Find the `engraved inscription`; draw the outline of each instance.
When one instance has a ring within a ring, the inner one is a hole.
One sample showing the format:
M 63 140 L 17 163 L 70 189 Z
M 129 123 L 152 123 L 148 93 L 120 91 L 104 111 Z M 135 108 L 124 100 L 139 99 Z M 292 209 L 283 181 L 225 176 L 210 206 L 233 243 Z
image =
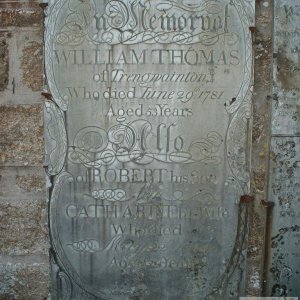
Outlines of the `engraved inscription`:
M 273 211 L 272 229 L 271 258 L 268 291 L 271 296 L 299 296 L 300 291 L 299 286 L 299 220 L 300 215 L 299 180 L 299 143 L 300 123 L 299 119 L 300 105 L 299 83 L 300 83 L 299 62 L 300 22 L 299 24 L 300 6 L 295 0 L 274 1 L 274 13 L 277 17 L 274 23 L 274 47 L 275 51 L 272 111 L 273 118 L 272 127 L 271 159 L 269 197 L 275 204 Z
M 60 271 L 70 280 L 62 279 L 61 290 L 68 283 L 79 291 L 75 298 L 86 297 L 103 299 L 214 299 L 218 293 L 226 298 L 238 295 L 243 276 L 245 240 L 248 209 L 238 204 L 240 196 L 249 192 L 248 162 L 249 158 L 248 137 L 251 114 L 252 50 L 250 26 L 253 18 L 253 1 L 239 0 L 200 0 L 161 1 L 157 0 L 71 0 L 55 0 L 49 8 L 46 23 L 46 69 L 48 84 L 53 96 L 57 125 L 48 125 L 50 150 L 56 158 L 58 152 L 64 157 L 50 174 L 53 185 L 50 190 L 50 226 L 52 245 Z M 64 144 L 59 141 L 59 137 L 64 137 Z

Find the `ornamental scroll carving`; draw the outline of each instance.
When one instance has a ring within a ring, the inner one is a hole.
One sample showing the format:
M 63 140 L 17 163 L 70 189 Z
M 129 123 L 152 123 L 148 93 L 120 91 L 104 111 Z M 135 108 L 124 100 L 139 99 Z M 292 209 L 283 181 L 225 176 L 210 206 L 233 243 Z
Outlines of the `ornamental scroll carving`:
M 136 298 L 145 300 L 160 299 L 230 299 L 240 296 L 244 273 L 249 206 L 239 203 L 240 196 L 249 192 L 249 176 L 252 81 L 252 39 L 249 27 L 253 25 L 254 0 L 163 0 L 52 0 L 47 10 L 45 44 L 47 85 L 54 99 L 45 103 L 46 158 L 49 180 L 49 215 L 54 289 L 54 298 L 61 299 L 115 300 Z

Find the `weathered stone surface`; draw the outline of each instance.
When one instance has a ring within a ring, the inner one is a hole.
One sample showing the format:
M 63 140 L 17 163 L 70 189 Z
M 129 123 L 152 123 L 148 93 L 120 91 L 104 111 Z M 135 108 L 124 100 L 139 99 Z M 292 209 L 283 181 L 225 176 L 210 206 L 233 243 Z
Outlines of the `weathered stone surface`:
M 48 172 L 54 184 L 50 193 L 50 227 L 57 268 L 52 277 L 57 278 L 62 274 L 62 283 L 59 292 L 66 295 L 73 293 L 73 299 L 81 299 L 81 292 L 85 291 L 90 294 L 89 299 L 103 298 L 107 299 L 134 298 L 146 300 L 159 299 L 229 299 L 245 292 L 242 287 L 249 209 L 247 204 L 239 204 L 241 196 L 249 193 L 249 157 L 252 84 L 252 35 L 249 27 L 253 25 L 254 1 L 133 1 L 59 1 L 52 2 L 46 22 L 46 72 L 48 84 L 55 103 L 46 102 L 46 136 Z M 79 28 L 75 20 L 82 20 Z
M 21 66 L 23 74 L 23 78 L 22 82 L 33 91 L 41 91 L 43 87 L 43 47 L 42 43 L 39 43 L 35 41 L 27 43 L 22 51 Z
M 22 167 L 0 167 L 0 199 L 3 201 L 9 201 L 12 203 L 18 203 L 19 199 L 27 200 L 38 199 L 42 199 L 45 195 L 45 180 L 44 175 L 45 173 L 43 167 L 34 167 L 24 166 Z
M 47 262 L 25 263 L 17 262 L 19 263 L 13 263 L 9 262 L 10 259 L 8 258 L 6 263 L 0 262 L 0 300 L 46 300 L 49 294 L 49 270 Z
M 253 128 L 252 135 L 251 192 L 255 200 L 250 224 L 247 261 L 247 276 L 246 280 L 247 290 L 247 295 L 252 296 L 261 296 L 263 287 L 263 279 L 264 257 L 265 241 L 266 219 L 266 208 L 261 205 L 261 201 L 267 199 L 267 187 L 268 169 L 269 147 L 271 98 L 272 92 L 272 31 L 273 5 L 272 1 L 256 1 L 256 19 L 255 28 L 253 28 L 254 45 L 254 80 L 253 103 Z
M 43 140 L 43 109 L 41 105 L 34 105 L 30 106 L 0 106 L 0 165 L 41 165 L 43 162 L 43 151 L 44 147 Z
M 8 28 L 3 35 L 3 39 L 5 39 L 7 45 L 9 70 L 6 76 L 8 83 L 3 91 L 0 91 L 0 105 L 34 104 L 43 102 L 43 97 L 40 95 L 43 87 L 43 66 L 42 27 L 38 28 L 21 28 L 16 28 L 18 29 Z
M 300 6 L 293 1 L 276 1 L 276 17 L 274 25 L 274 81 L 272 115 L 272 135 L 278 135 L 282 134 L 295 135 L 300 134 L 300 54 L 299 43 L 300 45 L 300 35 L 299 31 L 300 25 L 299 20 L 300 10 Z
M 271 256 L 268 272 L 268 294 L 274 296 L 300 296 L 300 255 L 299 251 L 300 237 L 300 186 L 299 182 L 300 174 L 299 138 L 300 128 L 299 114 L 300 110 L 300 53 L 299 49 L 300 37 L 300 4 L 292 0 L 274 1 L 275 8 L 274 35 L 274 66 L 273 73 L 274 77 L 272 109 L 272 127 L 269 195 L 269 201 L 274 201 L 273 215 L 270 234 Z
M 252 191 L 257 194 L 264 190 L 264 185 L 266 181 L 268 167 L 269 137 L 270 129 L 269 125 L 270 115 L 270 98 L 272 94 L 272 34 L 271 36 L 272 28 L 270 20 L 272 19 L 272 5 L 270 1 L 261 1 L 257 3 L 256 25 L 254 33 L 255 40 L 254 47 L 255 51 L 254 58 L 254 70 L 255 74 L 254 79 L 253 115 L 252 153 L 253 160 L 252 161 L 253 178 Z M 265 2 L 269 5 L 264 5 Z
M 4 91 L 8 84 L 9 70 L 9 59 L 8 46 L 7 42 L 5 38 L 0 37 L 0 91 Z
M 30 175 L 32 176 L 17 176 L 17 186 L 24 190 L 29 191 L 33 191 L 38 192 L 43 190 L 44 186 L 44 177 L 39 177 L 35 175 Z
M 271 252 L 271 259 L 270 272 L 268 284 L 269 290 L 269 295 L 276 296 L 300 296 L 300 288 L 299 284 L 300 278 L 300 253 L 299 249 L 300 239 L 300 185 L 299 181 L 300 175 L 300 137 L 277 137 L 272 139 L 272 156 L 270 172 L 270 189 L 269 196 L 275 203 L 272 227 Z
M 48 247 L 49 238 L 45 194 L 45 187 L 44 170 L 42 166 L 44 156 L 43 133 L 43 118 L 42 105 L 37 105 L 45 100 L 41 96 L 43 72 L 42 48 L 43 40 L 43 13 L 38 1 L 12 1 L 0 0 L 0 7 L 0 233 L 1 237 L 0 248 L 0 299 L 42 300 L 47 299 L 49 292 L 49 266 Z
M 257 268 L 258 267 L 254 264 L 250 262 L 249 266 L 248 264 L 248 268 L 247 287 L 248 285 L 247 291 L 247 295 L 250 296 L 256 295 L 259 293 L 257 292 L 261 290 L 261 274 L 262 274 L 261 270 Z M 241 297 L 240 300 L 242 300 Z M 251 299 L 250 297 L 249 300 Z
M 0 1 L 0 26 L 3 27 L 17 26 L 18 27 L 41 26 L 43 23 L 43 11 L 39 5 L 38 1 Z
M 1 219 L 0 217 L 1 241 L 0 250 L 2 254 L 19 255 L 38 253 L 47 254 L 48 250 L 48 242 L 47 219 L 46 204 L 44 200 L 25 200 L 19 199 L 19 204 L 11 204 L 10 202 L 2 201 L 0 203 Z
M 250 233 L 248 257 L 248 273 L 247 282 L 249 295 L 260 295 L 262 286 L 261 272 L 262 268 L 263 239 L 265 228 L 264 220 L 265 210 L 259 204 L 260 200 L 267 198 L 266 191 L 268 174 L 269 124 L 270 119 L 269 106 L 273 101 L 273 135 L 292 135 L 299 134 L 299 98 L 297 86 L 299 86 L 297 76 L 294 77 L 297 50 L 293 47 L 299 43 L 296 29 L 285 30 L 283 26 L 286 21 L 284 15 L 289 16 L 289 26 L 293 26 L 297 13 L 297 2 L 292 0 L 291 5 L 285 1 L 277 2 L 281 5 L 275 15 L 277 21 L 281 28 L 277 34 L 278 38 L 288 40 L 291 35 L 295 42 L 294 46 L 287 42 L 289 48 L 285 49 L 284 45 L 275 52 L 274 58 L 279 67 L 274 67 L 275 81 L 279 88 L 270 92 L 270 77 L 272 65 L 272 46 L 270 29 L 272 25 L 272 1 L 257 1 L 256 28 L 252 30 L 255 41 L 254 48 L 256 52 L 255 59 L 254 114 L 252 164 L 252 191 L 256 199 L 255 208 L 250 226 Z M 4 44 L 0 44 L 0 48 L 5 49 L 6 53 L 11 52 L 2 61 L 0 56 L 0 69 L 4 74 L 0 76 L 0 104 L 29 104 L 41 102 L 38 89 L 41 83 L 40 69 L 38 65 L 34 65 L 35 71 L 29 72 L 33 64 L 27 64 L 26 60 L 38 47 L 42 42 L 39 30 L 35 31 L 29 30 L 25 32 L 24 26 L 41 26 L 42 14 L 35 1 L 8 1 L 2 0 L 0 4 L 0 26 L 4 25 L 16 27 L 8 29 L 10 37 L 3 38 Z M 14 168 L 5 168 L 0 171 L 0 196 L 15 206 L 18 201 L 27 202 L 31 199 L 42 199 L 44 191 L 41 191 L 43 174 L 34 170 L 19 169 L 17 173 Z M 282 240 L 285 244 L 278 243 L 271 252 L 276 254 L 276 249 L 280 248 L 279 255 L 273 255 L 272 276 L 282 275 L 283 283 L 275 280 L 273 292 L 278 295 L 280 290 L 284 293 L 288 290 L 284 280 L 291 274 L 289 270 L 283 268 L 283 264 L 289 267 L 293 265 L 297 256 L 296 251 L 286 251 L 288 240 L 293 245 L 297 242 L 298 234 L 296 224 L 292 223 L 290 227 L 282 227 L 281 233 L 276 227 L 274 233 L 275 241 Z M 24 285 L 25 281 L 18 286 L 23 289 L 16 294 L 12 284 L 7 284 L 10 278 L 14 280 L 14 272 L 8 270 L 1 272 L 7 275 L 0 278 L 0 284 L 5 282 L 6 288 L 0 287 L 0 299 L 44 299 L 48 293 L 44 289 L 48 285 L 39 285 L 32 282 Z M 77 289 L 75 293 L 80 294 L 82 299 L 90 299 L 88 295 Z M 24 265 L 12 263 L 11 268 L 23 268 Z M 276 153 L 273 157 L 272 166 L 276 165 L 277 160 Z M 288 193 L 286 189 L 281 197 L 289 199 Z M 275 217 L 280 204 L 275 203 Z M 9 64 L 9 77 L 5 70 Z M 292 282 L 296 278 L 293 268 Z M 46 271 L 40 278 L 46 278 Z M 271 191 L 270 202 L 274 199 Z M 285 175 L 292 170 L 284 171 Z M 4 132 L 1 125 L 0 133 Z M 273 144 L 272 150 L 277 149 Z M 34 273 L 28 272 L 29 277 Z M 9 165 L 15 163 L 8 161 Z M 289 192 L 293 188 L 288 187 Z M 38 290 L 43 291 L 39 295 Z M 273 293 L 271 288 L 269 294 Z
M 249 235 L 248 256 L 250 268 L 254 269 L 258 266 L 251 266 L 251 259 L 257 259 L 260 263 L 261 261 L 263 256 L 264 244 L 264 236 L 262 233 L 265 229 L 265 225 L 264 220 L 262 217 L 262 215 L 254 211 L 252 217 L 250 225 L 249 224 L 250 230 Z M 257 269 L 256 270 L 256 274 L 259 274 L 260 281 L 261 283 L 261 273 L 259 268 Z M 253 288 L 261 290 L 261 285 L 260 283 L 258 287 L 257 285 Z M 255 208 L 256 211 L 260 208 Z

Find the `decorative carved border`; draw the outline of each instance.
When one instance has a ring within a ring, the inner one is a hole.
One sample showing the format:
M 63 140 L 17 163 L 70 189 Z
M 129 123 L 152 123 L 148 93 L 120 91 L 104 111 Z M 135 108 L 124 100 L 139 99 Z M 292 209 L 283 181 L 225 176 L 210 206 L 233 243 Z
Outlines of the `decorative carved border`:
M 227 109 L 228 113 L 233 116 L 228 128 L 226 140 L 227 159 L 233 175 L 238 181 L 243 189 L 244 194 L 248 194 L 250 187 L 250 179 L 249 175 L 250 165 L 250 146 L 247 141 L 249 141 L 251 137 L 249 129 L 251 124 L 252 105 L 251 101 L 253 84 L 253 66 L 252 43 L 252 36 L 249 28 L 250 22 L 247 12 L 251 9 L 249 0 L 232 0 L 241 18 L 245 40 L 245 64 L 243 82 L 237 97 Z
M 67 137 L 63 115 L 59 108 L 52 102 L 47 101 L 45 104 L 45 124 L 46 156 L 46 160 L 48 165 L 47 172 L 50 175 L 56 175 L 60 173 L 63 168 L 66 159 L 67 151 Z
M 66 111 L 68 107 L 68 102 L 62 98 L 56 85 L 54 75 L 53 67 L 52 52 L 53 38 L 55 30 L 56 21 L 62 7 L 66 2 L 63 0 L 59 0 L 57 1 L 53 0 L 49 4 L 46 11 L 45 28 L 45 67 L 47 82 L 53 98 L 56 103 L 62 111 Z
M 246 193 L 249 191 L 249 167 L 247 163 L 249 160 L 249 145 L 247 145 L 248 134 L 247 130 L 251 114 L 252 78 L 252 67 L 253 63 L 252 50 L 252 39 L 249 26 L 253 24 L 248 12 L 253 13 L 253 9 L 252 0 L 232 0 L 231 2 L 237 10 L 240 16 L 243 27 L 245 42 L 245 66 L 243 80 L 240 90 L 235 100 L 230 105 L 226 107 L 228 114 L 232 116 L 230 124 L 228 128 L 226 140 L 227 157 L 230 168 L 241 189 Z M 53 120 L 48 123 L 47 127 L 55 126 L 60 134 L 54 135 L 50 135 L 56 140 L 62 140 L 63 142 L 55 157 L 62 157 L 58 154 L 65 153 L 67 141 L 63 119 L 62 112 L 68 110 L 68 102 L 62 98 L 55 83 L 52 57 L 52 52 L 53 38 L 55 30 L 56 20 L 65 1 L 63 0 L 50 0 L 47 12 L 45 38 L 46 70 L 47 79 L 49 87 L 55 102 L 59 109 L 53 104 L 46 104 L 46 110 L 50 109 L 55 117 L 55 121 Z M 240 205 L 239 210 L 239 217 L 237 227 L 236 241 L 232 255 L 225 271 L 219 282 L 218 287 L 204 299 L 219 299 L 216 297 L 222 297 L 227 284 L 233 274 L 239 267 L 241 263 L 245 244 L 245 238 L 247 233 L 248 209 L 245 205 Z M 53 188 L 50 204 L 50 216 L 55 216 L 57 207 L 56 204 L 63 182 L 72 178 L 71 174 L 63 171 L 57 178 Z M 48 171 L 49 175 L 56 175 L 62 170 L 64 163 L 64 159 L 58 160 L 54 158 L 51 162 L 51 167 Z M 52 241 L 52 246 L 57 252 L 62 265 L 60 267 L 65 268 L 68 273 L 73 269 L 69 261 L 61 261 L 63 254 L 59 244 L 57 249 L 55 245 Z M 50 218 L 50 230 L 52 238 L 59 235 L 55 218 Z M 79 277 L 76 273 L 71 272 L 74 279 L 84 290 L 83 286 Z M 240 163 L 236 164 L 237 159 Z
M 52 193 L 50 203 L 49 212 L 50 216 L 55 216 L 49 218 L 50 224 L 50 228 L 51 246 L 54 250 L 57 255 L 57 263 L 62 270 L 61 275 L 62 273 L 67 285 L 67 294 L 69 295 L 72 290 L 72 284 L 71 280 L 68 281 L 67 278 L 70 279 L 69 277 L 70 276 L 82 290 L 88 294 L 91 294 L 97 297 L 102 297 L 103 299 L 107 299 L 107 295 L 103 294 L 100 292 L 91 290 L 87 291 L 84 287 L 84 285 L 80 277 L 74 270 L 72 265 L 66 256 L 64 252 L 63 247 L 60 242 L 59 236 L 60 236 L 56 218 L 58 211 L 58 206 L 59 196 L 63 185 L 74 181 L 73 177 L 70 173 L 66 172 L 62 172 L 56 179 Z M 111 298 L 111 300 L 120 300 L 117 298 Z M 66 300 L 70 300 L 67 297 Z

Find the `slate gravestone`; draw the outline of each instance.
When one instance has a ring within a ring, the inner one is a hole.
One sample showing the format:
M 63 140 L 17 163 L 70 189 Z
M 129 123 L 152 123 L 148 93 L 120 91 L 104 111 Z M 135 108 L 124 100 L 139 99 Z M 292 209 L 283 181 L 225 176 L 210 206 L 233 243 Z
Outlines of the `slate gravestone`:
M 300 296 L 300 253 L 299 249 L 300 239 L 300 160 L 299 150 L 300 140 L 300 47 L 300 5 L 298 1 L 287 0 L 281 1 L 274 1 L 275 8 L 274 35 L 274 56 L 272 122 L 272 133 L 270 171 L 269 200 L 274 202 L 272 230 L 269 273 L 268 280 L 268 294 L 274 296 Z
M 249 125 L 251 116 L 252 52 L 251 33 L 248 26 L 253 26 L 254 1 L 241 0 L 221 1 L 149 1 L 145 0 L 109 1 L 65 1 L 59 0 L 50 2 L 46 24 L 45 46 L 47 81 L 53 100 L 46 103 L 45 109 L 48 174 L 51 184 L 49 191 L 51 244 L 53 259 L 53 299 L 219 299 L 233 299 L 242 293 L 245 241 L 247 230 L 247 207 L 239 204 L 240 196 L 249 192 Z

